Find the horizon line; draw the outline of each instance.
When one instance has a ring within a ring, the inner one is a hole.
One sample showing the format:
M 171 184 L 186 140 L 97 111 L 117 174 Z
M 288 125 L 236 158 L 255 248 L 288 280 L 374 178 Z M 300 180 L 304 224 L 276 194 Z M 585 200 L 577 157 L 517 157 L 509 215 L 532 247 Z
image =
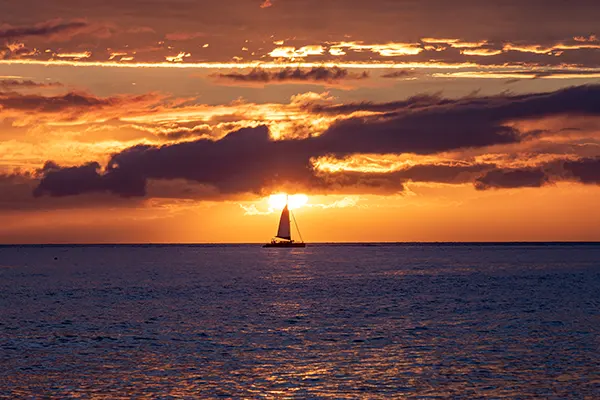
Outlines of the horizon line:
M 600 240 L 587 241 L 585 240 L 558 240 L 556 241 L 365 241 L 361 242 L 349 241 L 304 242 L 308 245 L 315 245 L 319 246 L 328 245 L 600 245 Z M 0 247 L 33 246 L 31 247 L 52 246 L 58 247 L 65 246 L 150 246 L 247 246 L 256 246 L 263 245 L 265 242 L 136 242 L 126 242 L 120 243 L 102 242 L 74 243 L 61 242 L 57 243 L 0 243 Z

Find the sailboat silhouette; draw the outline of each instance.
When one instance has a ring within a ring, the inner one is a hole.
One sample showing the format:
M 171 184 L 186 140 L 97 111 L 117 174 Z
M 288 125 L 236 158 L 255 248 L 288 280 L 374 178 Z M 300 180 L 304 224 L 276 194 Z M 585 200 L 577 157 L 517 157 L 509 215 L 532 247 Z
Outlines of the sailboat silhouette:
M 285 206 L 282 211 L 279 223 L 277 234 L 270 243 L 265 244 L 263 247 L 304 247 L 306 246 L 302 239 L 299 229 L 294 216 L 292 215 L 297 230 L 301 240 L 300 242 L 293 241 L 291 234 L 291 230 L 290 211 L 288 207 L 288 198 L 286 195 L 286 202 Z

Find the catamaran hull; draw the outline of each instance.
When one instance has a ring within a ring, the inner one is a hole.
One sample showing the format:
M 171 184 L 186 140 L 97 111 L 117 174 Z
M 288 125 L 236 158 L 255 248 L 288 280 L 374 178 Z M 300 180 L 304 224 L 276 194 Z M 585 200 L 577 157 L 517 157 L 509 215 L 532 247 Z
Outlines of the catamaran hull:
M 263 248 L 302 248 L 306 247 L 306 243 L 268 243 L 263 246 Z

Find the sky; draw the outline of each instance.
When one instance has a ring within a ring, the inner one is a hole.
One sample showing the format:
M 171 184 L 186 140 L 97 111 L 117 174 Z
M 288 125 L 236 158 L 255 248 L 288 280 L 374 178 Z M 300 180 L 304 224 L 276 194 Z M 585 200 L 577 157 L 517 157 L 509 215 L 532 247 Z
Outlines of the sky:
M 269 241 L 276 232 L 281 204 L 272 197 L 279 193 L 299 194 L 305 204 L 293 210 L 306 242 L 428 241 L 600 241 L 600 39 L 600 2 L 588 0 L 477 1 L 473 0 L 225 0 L 219 1 L 159 0 L 0 0 L 0 243 L 256 243 Z

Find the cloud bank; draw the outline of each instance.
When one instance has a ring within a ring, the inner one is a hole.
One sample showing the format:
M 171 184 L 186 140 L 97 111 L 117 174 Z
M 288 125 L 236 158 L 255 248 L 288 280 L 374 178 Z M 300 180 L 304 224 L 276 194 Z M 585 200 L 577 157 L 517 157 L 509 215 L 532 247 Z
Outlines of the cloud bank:
M 90 25 L 86 22 L 80 21 L 65 22 L 58 20 L 41 23 L 31 26 L 12 27 L 0 29 L 0 39 L 15 40 L 33 36 L 42 37 L 47 37 L 57 39 L 62 39 L 67 38 L 82 31 Z
M 273 140 L 266 125 L 239 129 L 218 140 L 206 139 L 163 145 L 138 145 L 114 154 L 103 169 L 97 161 L 78 166 L 62 167 L 49 161 L 39 172 L 41 179 L 34 195 L 67 196 L 96 192 L 106 192 L 125 197 L 145 197 L 148 182 L 154 180 L 184 180 L 207 185 L 223 195 L 250 193 L 260 194 L 283 187 L 304 191 L 346 193 L 401 193 L 407 181 L 450 183 L 473 183 L 478 190 L 507 188 L 538 187 L 560 180 L 570 180 L 593 184 L 599 181 L 600 158 L 551 160 L 529 168 L 508 168 L 488 162 L 466 161 L 458 163 L 431 162 L 385 173 L 354 171 L 328 172 L 315 167 L 314 160 L 320 157 L 350 157 L 357 154 L 408 154 L 435 155 L 444 152 L 522 144 L 544 135 L 544 130 L 519 130 L 513 122 L 559 116 L 600 116 L 600 85 L 569 88 L 549 93 L 444 99 L 436 96 L 420 96 L 400 102 L 335 105 L 306 105 L 314 114 L 365 111 L 378 111 L 373 115 L 347 118 L 333 123 L 322 134 L 301 139 Z
M 337 67 L 328 68 L 326 67 L 315 67 L 310 69 L 291 68 L 287 68 L 277 71 L 273 71 L 256 68 L 245 74 L 237 72 L 226 73 L 222 73 L 214 75 L 217 79 L 237 83 L 257 83 L 261 84 L 278 83 L 326 83 L 333 84 L 338 83 L 343 80 L 359 80 L 369 78 L 368 72 L 358 73 L 352 73 L 345 69 Z

